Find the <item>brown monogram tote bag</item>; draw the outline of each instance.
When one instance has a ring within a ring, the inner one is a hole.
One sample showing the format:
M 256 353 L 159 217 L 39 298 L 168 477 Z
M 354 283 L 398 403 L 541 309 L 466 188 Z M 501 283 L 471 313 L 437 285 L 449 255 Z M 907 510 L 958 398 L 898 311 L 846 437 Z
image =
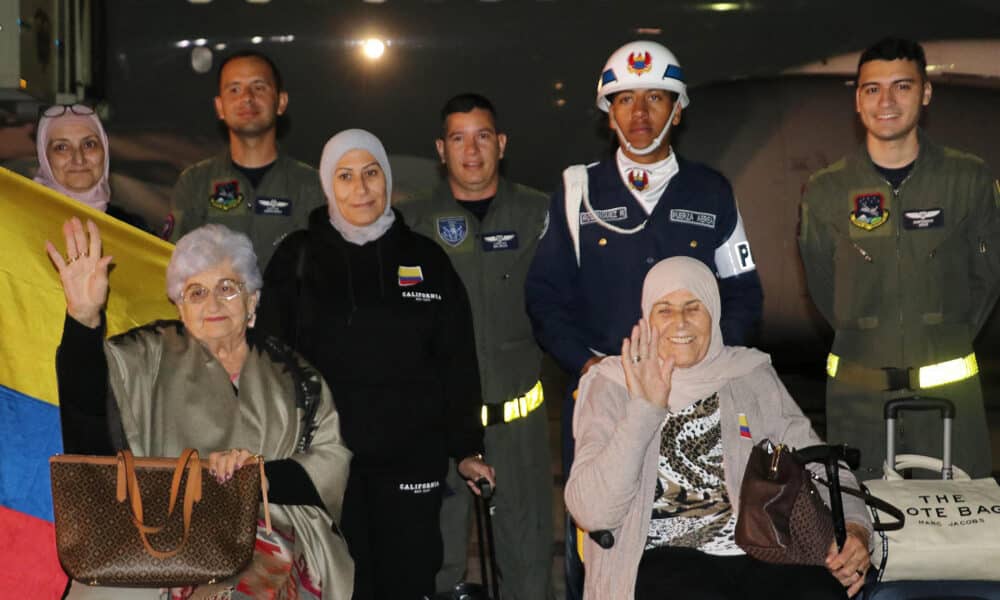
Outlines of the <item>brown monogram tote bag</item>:
M 56 455 L 50 458 L 58 558 L 71 578 L 90 585 L 143 587 L 177 587 L 215 582 L 235 575 L 250 563 L 255 544 L 259 503 L 263 496 L 267 515 L 266 497 L 263 493 L 263 460 L 256 456 L 222 485 L 207 473 L 208 461 L 201 461 L 196 450 L 188 449 L 178 458 L 136 458 L 127 449 L 113 456 Z

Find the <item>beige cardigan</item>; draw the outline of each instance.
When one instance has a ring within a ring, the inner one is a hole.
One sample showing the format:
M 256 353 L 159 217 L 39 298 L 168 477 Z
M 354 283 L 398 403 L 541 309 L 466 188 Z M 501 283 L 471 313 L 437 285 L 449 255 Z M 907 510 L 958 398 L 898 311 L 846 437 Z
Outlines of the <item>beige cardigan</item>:
M 592 368 L 582 380 L 573 423 L 576 446 L 575 458 L 565 491 L 566 507 L 582 529 L 589 530 L 611 530 L 615 537 L 614 547 L 604 550 L 587 537 L 584 544 L 586 577 L 584 594 L 587 600 L 631 600 L 634 596 L 635 581 L 649 526 L 656 480 L 660 437 L 667 412 L 639 398 L 629 398 L 626 388 L 607 376 L 608 369 L 621 367 L 609 361 L 619 361 L 621 357 L 613 356 Z M 742 377 L 732 380 L 719 391 L 725 483 L 737 514 L 740 485 L 752 445 L 765 438 L 800 448 L 823 443 L 768 363 Z M 861 524 L 871 532 L 870 518 L 862 502 L 850 496 L 844 496 L 845 520 Z M 746 415 L 752 439 L 741 437 L 739 431 L 739 414 Z M 857 482 L 849 470 L 841 469 L 841 484 L 857 489 Z M 809 467 L 821 475 L 825 474 L 822 465 L 814 464 Z M 819 486 L 825 500 L 825 487 Z

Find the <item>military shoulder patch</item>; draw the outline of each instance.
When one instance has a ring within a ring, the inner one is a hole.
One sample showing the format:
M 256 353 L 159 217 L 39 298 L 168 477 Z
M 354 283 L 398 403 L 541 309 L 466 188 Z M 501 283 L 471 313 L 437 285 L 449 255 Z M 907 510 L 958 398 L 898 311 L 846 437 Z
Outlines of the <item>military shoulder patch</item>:
M 850 222 L 854 225 L 866 231 L 870 231 L 885 224 L 889 217 L 889 211 L 885 206 L 884 196 L 880 193 L 876 192 L 866 192 L 855 196 L 853 200 L 854 207 L 850 214 Z
M 227 212 L 240 206 L 243 202 L 244 198 L 243 194 L 239 192 L 239 183 L 236 179 L 230 181 L 218 182 L 214 184 L 212 193 L 209 198 L 210 207 Z
M 440 239 L 450 246 L 455 247 L 459 245 L 466 239 L 468 232 L 468 225 L 465 216 L 454 216 L 452 217 L 442 217 L 437 219 L 437 232 Z

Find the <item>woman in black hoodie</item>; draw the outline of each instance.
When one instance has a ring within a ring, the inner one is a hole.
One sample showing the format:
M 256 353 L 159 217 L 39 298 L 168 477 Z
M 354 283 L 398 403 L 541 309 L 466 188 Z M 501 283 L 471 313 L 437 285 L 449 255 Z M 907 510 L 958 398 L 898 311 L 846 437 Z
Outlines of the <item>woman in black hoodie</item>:
M 448 456 L 455 458 L 462 475 L 471 481 L 483 477 L 494 483 L 493 469 L 483 461 L 483 430 L 479 412 L 482 405 L 471 315 L 465 290 L 445 253 L 432 241 L 411 231 L 390 207 L 391 171 L 382 143 L 367 131 L 355 129 L 340 132 L 325 144 L 319 174 L 329 205 L 310 214 L 309 229 L 291 234 L 279 245 L 266 270 L 257 327 L 287 341 L 317 367 L 330 386 L 340 415 L 343 437 L 354 454 L 344 504 L 342 527 L 356 567 L 354 599 L 414 599 L 434 594 L 434 577 L 442 559 L 439 513 Z

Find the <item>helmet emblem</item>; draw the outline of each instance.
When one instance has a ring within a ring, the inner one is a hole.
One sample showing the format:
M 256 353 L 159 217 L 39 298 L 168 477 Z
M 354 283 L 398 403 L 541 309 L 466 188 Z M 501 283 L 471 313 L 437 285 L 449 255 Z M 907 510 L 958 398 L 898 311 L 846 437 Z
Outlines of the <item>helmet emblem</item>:
M 640 169 L 631 169 L 628 174 L 628 182 L 631 187 L 637 191 L 642 192 L 647 187 L 649 180 L 648 173 L 644 170 Z
M 648 52 L 634 52 L 629 54 L 628 59 L 628 68 L 630 72 L 640 75 L 651 70 L 652 66 L 651 54 Z

